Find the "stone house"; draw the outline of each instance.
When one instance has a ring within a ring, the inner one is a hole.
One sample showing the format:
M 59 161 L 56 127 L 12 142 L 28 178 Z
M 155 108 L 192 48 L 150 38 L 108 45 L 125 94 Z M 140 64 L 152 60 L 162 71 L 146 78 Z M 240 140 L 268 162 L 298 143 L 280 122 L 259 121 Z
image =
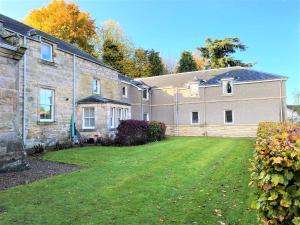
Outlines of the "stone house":
M 285 85 L 286 77 L 271 74 L 238 67 L 193 72 L 138 79 L 132 79 L 107 66 L 100 61 L 75 46 L 0 14 L 0 165 L 0 171 L 11 167 L 7 165 L 25 165 L 23 148 L 31 148 L 39 144 L 47 146 L 70 140 L 74 133 L 75 128 L 84 136 L 91 137 L 113 135 L 120 121 L 125 119 L 156 120 L 166 122 L 168 135 L 255 136 L 258 121 L 285 121 Z M 12 150 L 11 145 L 17 145 L 19 150 Z

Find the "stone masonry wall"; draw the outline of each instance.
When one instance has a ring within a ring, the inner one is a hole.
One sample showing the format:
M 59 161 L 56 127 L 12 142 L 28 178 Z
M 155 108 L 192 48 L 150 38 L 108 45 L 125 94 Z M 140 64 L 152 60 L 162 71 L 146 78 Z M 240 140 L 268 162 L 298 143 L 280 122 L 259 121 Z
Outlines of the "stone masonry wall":
M 18 76 L 19 61 L 8 57 L 3 55 L 0 48 L 0 119 L 1 117 L 0 124 L 0 172 L 25 168 L 27 165 L 26 161 L 26 157 L 21 140 L 18 133 L 18 113 L 17 115 L 18 107 Z

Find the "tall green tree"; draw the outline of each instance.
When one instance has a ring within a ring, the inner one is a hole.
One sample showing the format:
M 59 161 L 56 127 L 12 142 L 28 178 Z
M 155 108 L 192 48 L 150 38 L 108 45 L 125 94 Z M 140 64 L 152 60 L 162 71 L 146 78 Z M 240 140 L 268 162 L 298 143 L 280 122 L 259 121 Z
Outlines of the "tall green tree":
M 193 58 L 192 53 L 188 51 L 184 51 L 181 55 L 181 57 L 179 61 L 179 66 L 178 64 L 177 72 L 181 73 L 184 72 L 196 71 L 197 69 L 197 65 Z
M 148 52 L 141 48 L 139 48 L 135 50 L 134 57 L 135 70 L 132 75 L 135 77 L 147 77 L 151 75 L 151 65 L 148 58 L 147 53 Z
M 103 47 L 103 53 L 102 58 L 104 63 L 108 65 L 122 73 L 123 71 L 123 65 L 124 55 L 121 49 L 120 45 L 117 44 L 112 41 L 113 40 L 108 39 L 104 42 Z
M 159 57 L 159 52 L 157 52 L 152 49 L 147 51 L 149 63 L 150 63 L 150 75 L 152 76 L 156 76 L 161 75 L 163 74 L 165 70 L 164 69 L 164 65 L 160 56 Z
M 203 58 L 207 59 L 209 62 L 209 67 L 212 69 L 216 68 L 229 67 L 235 66 L 250 67 L 254 65 L 254 63 L 245 63 L 240 60 L 235 59 L 234 60 L 233 55 L 237 50 L 244 51 L 245 51 L 247 47 L 243 44 L 241 43 L 239 38 L 233 37 L 234 38 L 229 38 L 219 39 L 215 39 L 207 38 L 205 42 L 206 42 L 206 46 L 197 48 L 201 53 Z

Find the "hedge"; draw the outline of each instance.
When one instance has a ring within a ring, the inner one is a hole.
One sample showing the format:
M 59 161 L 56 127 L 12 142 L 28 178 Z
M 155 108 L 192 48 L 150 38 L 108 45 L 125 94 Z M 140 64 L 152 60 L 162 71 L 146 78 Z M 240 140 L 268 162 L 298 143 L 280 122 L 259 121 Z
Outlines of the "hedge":
M 265 225 L 276 225 L 283 224 L 285 225 L 300 224 L 300 150 L 299 146 L 300 140 L 300 125 L 281 123 L 260 123 L 258 128 L 255 151 L 253 160 L 251 162 L 251 181 L 249 185 L 255 188 L 256 192 L 256 198 L 252 205 L 252 207 L 257 209 L 260 222 Z

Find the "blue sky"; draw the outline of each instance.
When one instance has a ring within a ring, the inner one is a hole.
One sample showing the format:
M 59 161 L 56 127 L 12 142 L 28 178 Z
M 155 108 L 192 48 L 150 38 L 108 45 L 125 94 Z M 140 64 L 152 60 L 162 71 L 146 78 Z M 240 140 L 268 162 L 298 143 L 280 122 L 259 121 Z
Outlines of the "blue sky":
M 300 0 L 222 0 L 174 1 L 152 0 L 142 1 L 133 0 L 113 1 L 80 0 L 75 1 L 81 9 L 90 13 L 92 18 L 99 24 L 108 19 L 118 20 L 137 47 L 152 48 L 160 52 L 164 58 L 178 58 L 183 50 L 193 51 L 197 47 L 203 45 L 206 38 L 239 37 L 243 43 L 249 47 L 245 52 L 236 53 L 236 57 L 247 62 L 257 62 L 254 69 L 288 76 L 287 88 L 288 102 L 293 104 L 293 94 L 296 90 L 300 91 Z M 47 4 L 51 0 L 19 0 L 0 0 L 0 12 L 15 19 L 22 19 L 34 8 Z

